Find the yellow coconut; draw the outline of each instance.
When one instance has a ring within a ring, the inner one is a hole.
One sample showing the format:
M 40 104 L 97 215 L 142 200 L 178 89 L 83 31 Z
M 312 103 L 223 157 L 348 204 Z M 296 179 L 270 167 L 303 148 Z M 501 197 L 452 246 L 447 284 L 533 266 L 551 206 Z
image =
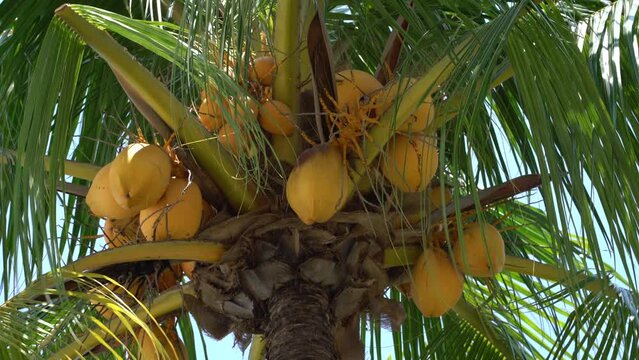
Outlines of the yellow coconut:
M 215 96 L 217 93 L 217 89 L 213 84 L 209 83 L 207 87 L 208 88 L 203 88 L 200 92 L 200 100 L 202 100 L 202 101 L 212 96 Z
M 136 334 L 138 345 L 137 360 L 189 360 L 188 352 L 182 341 L 179 338 L 175 329 L 165 329 L 163 335 L 156 326 L 151 325 L 154 335 L 162 348 L 164 349 L 165 355 L 158 349 L 156 347 L 151 336 L 141 328 Z
M 271 56 L 263 56 L 255 59 L 252 65 L 249 70 L 249 79 L 252 81 L 258 81 L 261 85 L 266 86 L 271 86 L 275 74 L 277 69 L 276 62 L 275 58 Z
M 202 200 L 202 211 L 200 227 L 201 228 L 205 227 L 209 221 L 210 220 L 217 214 L 217 209 L 216 209 L 211 205 L 203 199 Z
M 224 125 L 224 120 L 221 106 L 216 101 L 209 98 L 205 98 L 202 102 L 199 108 L 198 114 L 200 120 L 206 129 L 210 131 L 214 131 L 218 129 Z M 227 106 L 226 102 L 224 106 Z
M 420 132 L 427 128 L 432 122 L 435 116 L 435 109 L 432 103 L 432 99 L 429 95 L 426 100 L 420 104 L 414 112 L 410 114 L 408 118 L 398 127 L 398 131 L 409 132 Z
M 109 178 L 111 164 L 107 164 L 99 170 L 93 180 L 86 197 L 86 203 L 93 214 L 99 217 L 103 217 L 115 219 L 125 219 L 136 215 L 137 211 L 123 208 L 115 200 L 112 193 Z
M 196 262 L 194 261 L 187 261 L 189 262 L 185 262 L 181 263 L 181 268 L 185 275 L 190 279 L 194 278 L 193 277 L 193 270 L 194 272 L 196 266 Z
M 224 147 L 228 150 L 235 154 L 239 153 L 238 137 L 235 130 L 230 124 L 225 124 L 218 132 L 217 141 Z
M 154 204 L 160 199 L 166 190 L 171 174 L 171 161 L 163 149 L 155 145 L 135 143 L 130 145 L 117 156 L 112 163 L 109 175 L 111 190 L 116 202 L 123 207 L 137 212 Z
M 178 263 L 174 266 L 171 266 L 162 270 L 158 276 L 157 281 L 157 287 L 159 292 L 162 292 L 175 286 L 177 286 L 178 275 L 182 273 L 181 267 Z
M 151 240 L 160 241 L 170 239 L 185 239 L 193 237 L 199 228 L 202 214 L 202 197 L 199 187 L 194 182 L 188 183 L 187 180 L 179 178 L 172 178 L 167 188 L 164 196 L 154 205 L 141 211 L 140 218 L 141 230 L 147 240 Z
M 483 229 L 480 223 L 475 222 L 465 226 L 462 238 L 458 240 L 453 249 L 456 263 L 463 272 L 468 275 L 478 277 L 491 277 L 502 271 L 505 264 L 505 247 L 503 239 L 499 231 L 493 225 L 486 223 L 483 224 Z
M 372 75 L 360 70 L 345 70 L 335 74 L 337 102 L 340 109 L 345 109 L 354 114 L 358 108 L 361 97 L 365 95 L 370 95 L 379 90 L 384 86 Z
M 412 136 L 411 137 L 397 134 L 387 147 L 386 156 L 382 163 L 382 172 L 391 184 L 401 191 L 406 192 L 413 192 L 422 191 L 432 179 L 437 171 L 438 163 L 438 150 L 430 141 L 422 137 Z
M 442 190 L 440 186 L 434 186 L 429 193 L 429 197 L 430 209 L 433 210 L 440 208 L 452 201 L 452 193 L 449 188 L 444 187 L 444 197 L 442 198 L 441 190 Z
M 235 124 L 243 126 L 254 121 L 257 117 L 259 110 L 259 103 L 251 97 L 243 97 L 230 104 L 227 106 L 228 113 L 224 114 L 225 118 L 225 122 L 229 122 L 231 118 Z
M 347 167 L 343 160 L 342 155 L 338 147 L 328 144 L 322 144 L 307 150 L 300 155 L 297 164 L 291 172 L 286 185 L 286 194 L 289 204 L 293 210 L 304 223 L 309 224 L 326 222 L 345 204 L 353 187 L 353 183 L 349 176 Z
M 437 317 L 442 315 L 452 308 L 458 301 L 461 296 L 464 282 L 463 277 L 453 266 L 446 253 L 438 248 L 433 249 L 427 249 L 417 260 L 412 269 L 412 277 L 410 293 L 416 305 L 423 315 L 429 317 Z
M 108 248 L 116 248 L 128 244 L 135 243 L 143 239 L 142 235 L 139 231 L 139 216 L 126 219 L 106 219 L 103 231 L 104 231 L 105 239 Z
M 291 116 L 290 110 L 285 103 L 275 100 L 264 102 L 259 111 L 259 121 L 264 130 L 272 134 L 289 136 L 294 132 L 295 126 Z

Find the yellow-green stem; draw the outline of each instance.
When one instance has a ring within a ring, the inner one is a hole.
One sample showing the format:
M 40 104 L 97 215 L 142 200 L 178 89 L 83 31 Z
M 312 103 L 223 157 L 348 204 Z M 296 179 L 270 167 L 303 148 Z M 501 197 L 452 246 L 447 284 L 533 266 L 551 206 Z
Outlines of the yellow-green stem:
M 96 253 L 80 259 L 62 268 L 61 272 L 90 272 L 114 265 L 132 262 L 155 260 L 172 260 L 189 261 L 193 260 L 208 263 L 215 263 L 223 255 L 225 248 L 221 245 L 207 241 L 197 241 L 173 241 L 151 242 L 129 245 Z M 48 273 L 41 277 L 16 297 L 26 297 L 38 289 L 46 289 L 55 285 L 60 279 L 59 275 Z
M 266 343 L 263 336 L 256 333 L 253 337 L 250 349 L 248 360 L 260 360 L 264 359 Z
M 91 181 L 102 167 L 96 165 L 68 160 L 64 160 L 64 174 L 70 176 L 80 179 Z M 0 164 L 7 164 L 17 157 L 16 153 L 12 150 L 0 149 Z M 43 160 L 45 170 L 49 170 L 50 164 L 50 158 L 46 155 Z M 18 163 L 23 163 L 23 159 L 17 158 Z
M 273 42 L 274 54 L 278 67 L 273 87 L 273 95 L 274 99 L 281 101 L 288 105 L 292 114 L 299 114 L 299 92 L 300 58 L 301 54 L 300 47 L 300 31 L 302 18 L 300 12 L 300 0 L 281 0 L 277 3 Z M 289 137 L 273 135 L 272 142 L 278 159 L 294 165 L 302 146 L 302 141 L 298 131 Z M 299 117 L 295 115 L 295 123 L 299 123 Z
M 194 116 L 190 114 L 185 106 L 149 71 L 139 63 L 119 44 L 106 32 L 95 27 L 78 14 L 69 5 L 64 5 L 56 10 L 56 15 L 75 31 L 78 36 L 103 58 L 119 78 L 127 82 L 127 86 L 134 90 L 139 99 L 162 119 L 178 136 L 182 144 L 188 145 L 198 163 L 220 188 L 234 208 L 241 211 L 249 211 L 254 210 L 266 204 L 266 200 L 262 195 L 257 193 L 257 188 L 253 183 L 247 182 L 231 156 L 220 146 L 215 141 Z
M 79 354 L 83 354 L 101 344 L 100 338 L 104 339 L 111 335 L 116 337 L 121 335 L 127 331 L 127 327 L 123 325 L 122 321 L 116 318 L 110 321 L 107 326 L 107 330 L 100 328 L 92 329 L 95 333 L 85 337 L 83 341 L 69 344 L 48 359 L 53 360 L 72 358 L 76 358 Z M 183 294 L 195 295 L 195 292 L 192 284 L 188 284 L 179 288 L 173 289 L 166 292 L 155 298 L 148 308 L 143 306 L 136 311 L 136 317 L 143 319 L 147 319 L 149 315 L 155 318 L 181 310 L 183 307 Z M 140 326 L 133 322 L 128 323 L 135 329 Z

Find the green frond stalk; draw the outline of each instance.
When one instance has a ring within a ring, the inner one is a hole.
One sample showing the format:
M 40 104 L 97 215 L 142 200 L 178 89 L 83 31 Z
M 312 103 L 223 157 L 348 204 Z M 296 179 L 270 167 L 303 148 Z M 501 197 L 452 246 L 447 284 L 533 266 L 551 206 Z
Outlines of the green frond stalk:
M 513 271 L 522 274 L 533 276 L 563 284 L 567 286 L 574 286 L 578 288 L 582 288 L 594 293 L 599 293 L 601 292 L 610 297 L 616 297 L 618 294 L 613 285 L 606 279 L 598 278 L 582 273 L 576 273 L 551 265 L 528 259 L 525 259 L 513 256 L 507 256 L 504 271 Z
M 265 355 L 266 343 L 263 336 L 258 334 L 254 334 L 252 340 L 248 360 L 263 360 Z
M 188 146 L 198 163 L 220 188 L 235 209 L 244 212 L 257 209 L 266 203 L 265 198 L 257 192 L 257 187 L 252 183 L 245 180 L 233 159 L 208 133 L 195 117 L 191 115 L 183 104 L 168 90 L 166 86 L 152 75 L 149 71 L 136 61 L 132 57 L 126 50 L 104 31 L 93 26 L 73 10 L 70 6 L 64 5 L 56 10 L 56 15 L 75 31 L 78 35 L 84 41 L 106 61 L 124 86 L 135 91 L 136 99 L 142 102 L 174 131 L 184 145 Z
M 128 330 L 126 325 L 125 327 L 120 319 L 113 319 L 105 329 L 101 327 L 96 327 L 88 337 L 87 335 L 83 341 L 77 341 L 65 347 L 49 358 L 51 360 L 74 358 L 89 351 L 102 343 L 104 338 L 110 336 L 118 336 L 123 334 Z M 140 319 L 156 318 L 179 311 L 183 308 L 183 297 L 185 294 L 194 296 L 195 292 L 192 284 L 188 284 L 168 291 L 156 297 L 148 308 L 141 305 L 136 312 L 136 317 Z M 134 323 L 133 322 L 134 328 L 138 328 L 140 324 Z
M 78 162 L 65 159 L 63 167 L 64 174 L 70 176 L 80 179 L 91 181 L 102 167 L 96 165 Z M 0 165 L 8 164 L 12 162 L 16 155 L 15 151 L 12 150 L 0 149 Z M 45 170 L 49 170 L 51 161 L 49 157 L 45 156 L 43 160 Z M 17 158 L 18 163 L 23 164 L 23 159 Z
M 207 263 L 217 262 L 224 253 L 226 247 L 209 241 L 164 241 L 160 242 L 149 242 L 137 244 L 127 245 L 93 254 L 82 258 L 62 268 L 59 272 L 90 272 L 114 265 L 133 262 L 156 260 L 197 261 Z M 54 286 L 60 279 L 51 273 L 44 275 L 16 297 L 19 297 L 36 289 L 45 289 Z
M 300 60 L 302 52 L 300 48 L 301 9 L 299 0 L 282 0 L 277 3 L 273 42 L 274 54 L 278 67 L 273 86 L 273 98 L 288 105 L 294 118 L 295 123 L 298 123 L 299 104 Z M 295 164 L 302 145 L 301 135 L 296 131 L 290 137 L 274 135 L 271 139 L 277 158 L 290 164 Z

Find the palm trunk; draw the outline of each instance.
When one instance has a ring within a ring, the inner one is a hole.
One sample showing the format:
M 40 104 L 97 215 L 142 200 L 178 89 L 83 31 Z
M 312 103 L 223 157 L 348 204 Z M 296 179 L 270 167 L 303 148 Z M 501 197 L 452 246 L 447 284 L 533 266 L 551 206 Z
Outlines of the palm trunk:
M 306 359 L 321 360 L 325 359 L 330 360 L 337 359 L 334 337 L 333 333 L 334 323 L 328 295 L 323 288 L 312 283 L 293 281 L 278 290 L 271 298 L 268 303 L 269 317 L 266 333 L 267 351 L 267 359 L 272 360 Z

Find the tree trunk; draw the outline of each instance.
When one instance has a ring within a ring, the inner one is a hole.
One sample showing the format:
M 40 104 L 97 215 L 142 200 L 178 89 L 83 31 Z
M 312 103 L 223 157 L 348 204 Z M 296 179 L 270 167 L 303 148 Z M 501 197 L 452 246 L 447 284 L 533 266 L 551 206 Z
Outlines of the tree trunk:
M 293 281 L 279 289 L 271 298 L 268 303 L 269 319 L 265 335 L 267 350 L 267 360 L 286 360 L 295 359 L 332 360 L 337 359 L 334 337 L 333 333 L 334 325 L 333 317 L 328 296 L 325 290 L 321 287 L 312 283 Z

